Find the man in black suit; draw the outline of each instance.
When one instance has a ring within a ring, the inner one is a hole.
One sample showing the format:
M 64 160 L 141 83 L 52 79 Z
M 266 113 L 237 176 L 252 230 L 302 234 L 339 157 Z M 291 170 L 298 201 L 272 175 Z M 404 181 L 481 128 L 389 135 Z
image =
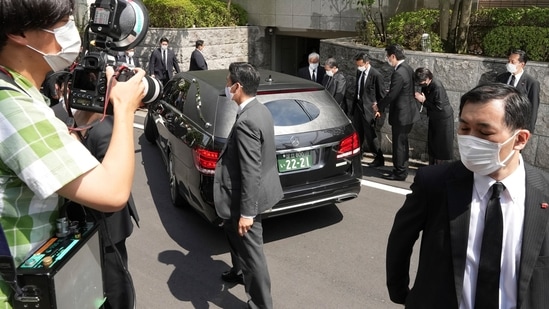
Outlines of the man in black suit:
M 418 103 L 415 100 L 414 94 L 415 90 L 414 77 L 414 72 L 412 68 L 404 62 L 405 57 L 403 48 L 399 45 L 391 45 L 386 48 L 386 58 L 388 63 L 395 69 L 391 76 L 391 82 L 389 91 L 385 97 L 373 107 L 375 112 L 384 111 L 386 107 L 389 107 L 389 123 L 392 127 L 392 150 L 393 172 L 385 177 L 386 179 L 403 181 L 407 178 L 408 172 L 409 148 L 408 136 L 412 129 L 413 124 L 420 119 Z
M 303 67 L 298 70 L 297 75 L 299 77 L 317 82 L 321 85 L 325 75 L 325 69 L 321 66 L 319 66 L 320 59 L 320 55 L 314 52 L 308 55 L 308 60 L 309 66 Z
M 549 265 L 546 260 L 549 255 L 549 174 L 524 162 L 520 152 L 526 145 L 531 135 L 529 131 L 530 105 L 527 98 L 511 86 L 499 84 L 479 85 L 461 97 L 459 113 L 458 143 L 462 161 L 420 168 L 411 187 L 412 191 L 396 215 L 387 246 L 387 285 L 391 300 L 408 308 L 517 308 L 526 309 L 549 308 L 549 294 L 546 289 L 549 278 Z M 422 237 L 415 283 L 410 287 L 410 260 L 413 248 L 421 233 Z M 503 189 L 498 198 L 493 196 L 496 188 Z M 485 250 L 485 246 L 497 244 L 497 249 Z M 491 264 L 482 263 L 489 257 L 495 258 Z M 498 236 L 486 242 L 489 236 Z M 483 306 L 480 301 L 489 301 Z
M 202 51 L 204 48 L 204 41 L 202 40 L 197 40 L 195 44 L 195 49 L 191 54 L 189 71 L 206 70 L 208 70 L 208 66 L 206 61 L 202 53 Z
M 103 277 L 106 300 L 102 308 L 107 309 L 133 309 L 135 296 L 133 284 L 128 268 L 128 255 L 125 241 L 131 234 L 133 230 L 132 217 L 138 226 L 139 216 L 131 193 L 126 207 L 119 211 L 106 213 L 76 204 L 71 202 L 66 209 L 68 217 L 71 221 L 88 222 L 98 222 L 103 250 Z M 113 116 L 108 115 L 103 118 L 103 114 L 79 110 L 74 113 L 75 122 L 82 127 L 90 127 L 80 132 L 81 141 L 95 158 L 101 162 L 104 158 L 111 140 L 113 129 Z M 56 117 L 66 122 L 69 115 L 64 104 L 57 104 L 53 109 Z
M 507 72 L 501 74 L 497 76 L 496 80 L 502 83 L 509 84 L 515 87 L 522 93 L 527 96 L 531 104 L 531 120 L 529 128 L 532 134 L 534 131 L 539 107 L 540 93 L 540 83 L 535 78 L 524 71 L 524 68 L 528 60 L 526 52 L 519 50 L 512 50 L 508 57 L 508 62 L 506 66 Z
M 325 62 L 324 66 L 326 73 L 323 80 L 322 84 L 339 105 L 346 114 L 347 112 L 347 106 L 345 96 L 347 88 L 347 84 L 345 75 L 339 69 L 337 62 L 335 58 L 328 58 Z
M 125 51 L 123 56 L 118 56 L 117 58 L 117 62 L 125 63 L 131 67 L 141 67 L 140 64 L 139 60 L 135 55 L 135 48 L 131 48 Z
M 349 114 L 359 135 L 361 150 L 365 141 L 369 151 L 374 154 L 374 160 L 367 165 L 370 167 L 379 167 L 384 166 L 385 162 L 381 146 L 381 128 L 385 120 L 385 112 L 379 113 L 374 112 L 374 106 L 384 98 L 386 94 L 383 82 L 383 77 L 380 72 L 371 66 L 369 54 L 363 53 L 359 53 L 354 58 L 357 69 L 356 74 L 356 83 L 355 92 L 352 106 Z
M 173 77 L 174 73 L 180 72 L 180 69 L 174 51 L 168 48 L 169 40 L 165 37 L 160 38 L 160 47 L 154 50 L 151 54 L 149 64 L 149 75 L 161 81 L 164 85 Z
M 283 193 L 278 174 L 274 136 L 274 125 L 270 111 L 255 98 L 260 81 L 260 75 L 252 65 L 240 62 L 230 64 L 227 79 L 226 96 L 237 103 L 238 111 L 236 121 L 219 156 L 215 171 L 214 184 L 214 200 L 217 213 L 223 220 L 223 224 L 230 246 L 233 268 L 221 276 L 224 281 L 237 282 L 241 280 L 239 272 L 242 271 L 245 288 L 249 297 L 248 308 L 273 308 L 270 289 L 271 283 L 263 248 L 263 243 L 261 213 L 275 205 L 282 198 Z

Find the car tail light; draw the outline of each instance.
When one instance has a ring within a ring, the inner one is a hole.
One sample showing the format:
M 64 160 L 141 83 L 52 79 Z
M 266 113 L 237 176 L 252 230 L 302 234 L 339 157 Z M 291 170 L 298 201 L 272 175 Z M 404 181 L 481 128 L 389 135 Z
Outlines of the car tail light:
M 339 159 L 351 156 L 356 154 L 360 152 L 361 148 L 360 146 L 358 134 L 354 131 L 352 134 L 346 137 L 340 141 L 339 148 L 337 152 L 337 158 Z
M 209 150 L 202 148 L 194 148 L 193 151 L 193 156 L 195 165 L 199 172 L 210 175 L 214 175 L 217 161 L 219 157 L 220 151 L 215 151 Z

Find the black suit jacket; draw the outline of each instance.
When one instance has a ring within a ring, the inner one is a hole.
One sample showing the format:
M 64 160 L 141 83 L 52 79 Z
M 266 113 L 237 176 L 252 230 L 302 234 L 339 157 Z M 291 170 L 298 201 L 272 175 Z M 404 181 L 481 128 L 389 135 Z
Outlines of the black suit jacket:
M 346 106 L 345 96 L 347 87 L 347 82 L 345 76 L 342 72 L 338 71 L 332 77 L 325 75 L 322 83 L 326 90 L 331 94 L 341 107 L 345 110 Z
M 307 66 L 299 69 L 298 68 L 298 72 L 297 76 L 306 79 L 311 80 L 311 75 L 309 70 L 309 66 Z M 320 64 L 317 68 L 316 80 L 315 81 L 321 85 L 325 75 L 325 70 Z
M 387 284 L 391 300 L 397 303 L 406 304 L 406 308 L 438 308 L 457 309 L 461 300 L 465 268 L 473 182 L 473 173 L 466 169 L 460 160 L 449 164 L 431 166 L 419 169 L 411 188 L 413 192 L 408 195 L 402 208 L 397 212 L 388 242 L 387 251 Z M 518 309 L 526 309 L 549 308 L 549 238 L 549 208 L 542 208 L 540 203 L 549 202 L 549 174 L 525 163 L 526 175 L 526 193 L 524 227 L 520 263 L 518 271 Z M 409 265 L 413 247 L 421 232 L 422 237 L 416 279 L 410 291 Z
M 189 71 L 204 70 L 208 70 L 208 66 L 206 61 L 202 53 L 202 52 L 197 49 L 196 49 L 192 52 L 191 56 L 190 61 Z
M 174 51 L 170 49 L 167 50 L 167 60 L 168 66 L 165 65 L 162 60 L 162 52 L 160 47 L 154 50 L 151 54 L 149 64 L 149 75 L 155 75 L 156 78 L 160 80 L 168 80 L 172 78 L 174 74 L 174 69 L 177 74 L 180 70 Z
M 391 83 L 389 91 L 385 97 L 378 104 L 379 111 L 382 111 L 389 107 L 389 124 L 393 126 L 402 126 L 412 124 L 420 120 L 419 107 L 415 99 L 414 94 L 415 87 L 414 82 L 414 71 L 409 65 L 404 62 L 402 62 L 391 75 Z
M 354 101 L 351 113 L 357 112 L 357 109 L 362 112 L 367 123 L 369 123 L 374 119 L 373 104 L 378 103 L 386 96 L 386 92 L 384 86 L 383 76 L 378 70 L 371 66 L 370 67 L 368 74 L 362 88 L 359 87 L 360 77 L 362 72 L 358 70 L 356 72 L 356 77 Z
M 539 107 L 540 87 L 540 83 L 534 78 L 530 75 L 524 72 L 521 77 L 517 84 L 516 89 L 520 91 L 523 94 L 527 96 L 531 104 L 531 120 L 529 128 L 531 132 L 534 132 Z M 497 76 L 496 81 L 507 84 L 511 74 L 512 73 L 506 72 Z
M 282 198 L 283 194 L 277 168 L 276 149 L 274 139 L 274 127 L 271 112 L 262 104 L 255 99 L 244 107 L 233 126 L 226 143 L 220 154 L 219 159 L 216 165 L 214 180 L 214 198 L 216 211 L 221 218 L 225 219 L 238 218 L 242 215 L 247 216 L 256 216 L 266 210 L 271 208 Z
M 130 64 L 130 61 L 128 56 L 126 55 L 118 57 L 117 58 L 117 62 L 126 63 L 126 64 Z M 141 67 L 139 59 L 134 55 L 132 58 L 133 64 L 136 67 Z
M 125 239 L 130 236 L 133 230 L 133 225 L 131 219 L 132 216 L 138 225 L 139 219 L 136 207 L 131 194 L 126 207 L 119 211 L 110 213 L 104 213 L 106 226 L 112 240 L 115 244 Z M 99 161 L 102 161 L 106 153 L 110 143 L 113 127 L 113 116 L 106 116 L 103 121 L 100 122 L 88 130 L 86 138 L 83 142 L 86 147 Z M 87 211 L 95 212 L 99 217 L 101 212 L 91 209 Z M 104 230 L 102 235 L 107 235 Z M 103 225 L 101 228 L 105 228 Z

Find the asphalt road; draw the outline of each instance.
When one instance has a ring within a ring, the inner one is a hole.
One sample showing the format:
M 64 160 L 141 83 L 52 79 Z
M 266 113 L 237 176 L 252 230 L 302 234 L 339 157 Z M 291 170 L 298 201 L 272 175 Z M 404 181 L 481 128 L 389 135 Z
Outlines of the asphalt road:
M 299 213 L 264 220 L 264 232 L 265 250 L 272 282 L 272 292 L 275 308 L 403 308 L 390 302 L 385 286 L 385 252 L 387 238 L 395 213 L 402 204 L 414 173 L 405 182 L 391 182 L 379 178 L 379 170 L 365 168 L 364 185 L 358 198 L 343 203 Z M 137 298 L 137 308 L 244 308 L 247 299 L 243 285 L 225 284 L 220 278 L 221 273 L 230 268 L 230 257 L 226 240 L 222 230 L 209 224 L 193 210 L 176 208 L 170 203 L 167 174 L 158 149 L 146 141 L 139 126 L 140 120 L 138 116 L 135 132 L 136 146 L 136 167 L 133 192 L 141 219 L 140 228 L 136 228 L 127 242 L 130 265 L 129 269 L 133 277 Z

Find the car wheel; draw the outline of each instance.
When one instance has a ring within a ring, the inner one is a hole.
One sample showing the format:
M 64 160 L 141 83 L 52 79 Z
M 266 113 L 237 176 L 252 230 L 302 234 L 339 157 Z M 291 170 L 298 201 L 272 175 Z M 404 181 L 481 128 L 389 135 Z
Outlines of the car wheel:
M 148 112 L 146 118 L 145 116 L 144 125 L 144 131 L 145 137 L 147 141 L 153 144 L 155 143 L 158 137 L 158 132 L 153 118 L 150 112 Z
M 175 174 L 174 166 L 173 161 L 173 153 L 170 152 L 168 166 L 169 181 L 170 191 L 170 195 L 173 205 L 177 207 L 181 207 L 185 204 L 184 200 L 179 191 L 179 187 L 177 178 Z

